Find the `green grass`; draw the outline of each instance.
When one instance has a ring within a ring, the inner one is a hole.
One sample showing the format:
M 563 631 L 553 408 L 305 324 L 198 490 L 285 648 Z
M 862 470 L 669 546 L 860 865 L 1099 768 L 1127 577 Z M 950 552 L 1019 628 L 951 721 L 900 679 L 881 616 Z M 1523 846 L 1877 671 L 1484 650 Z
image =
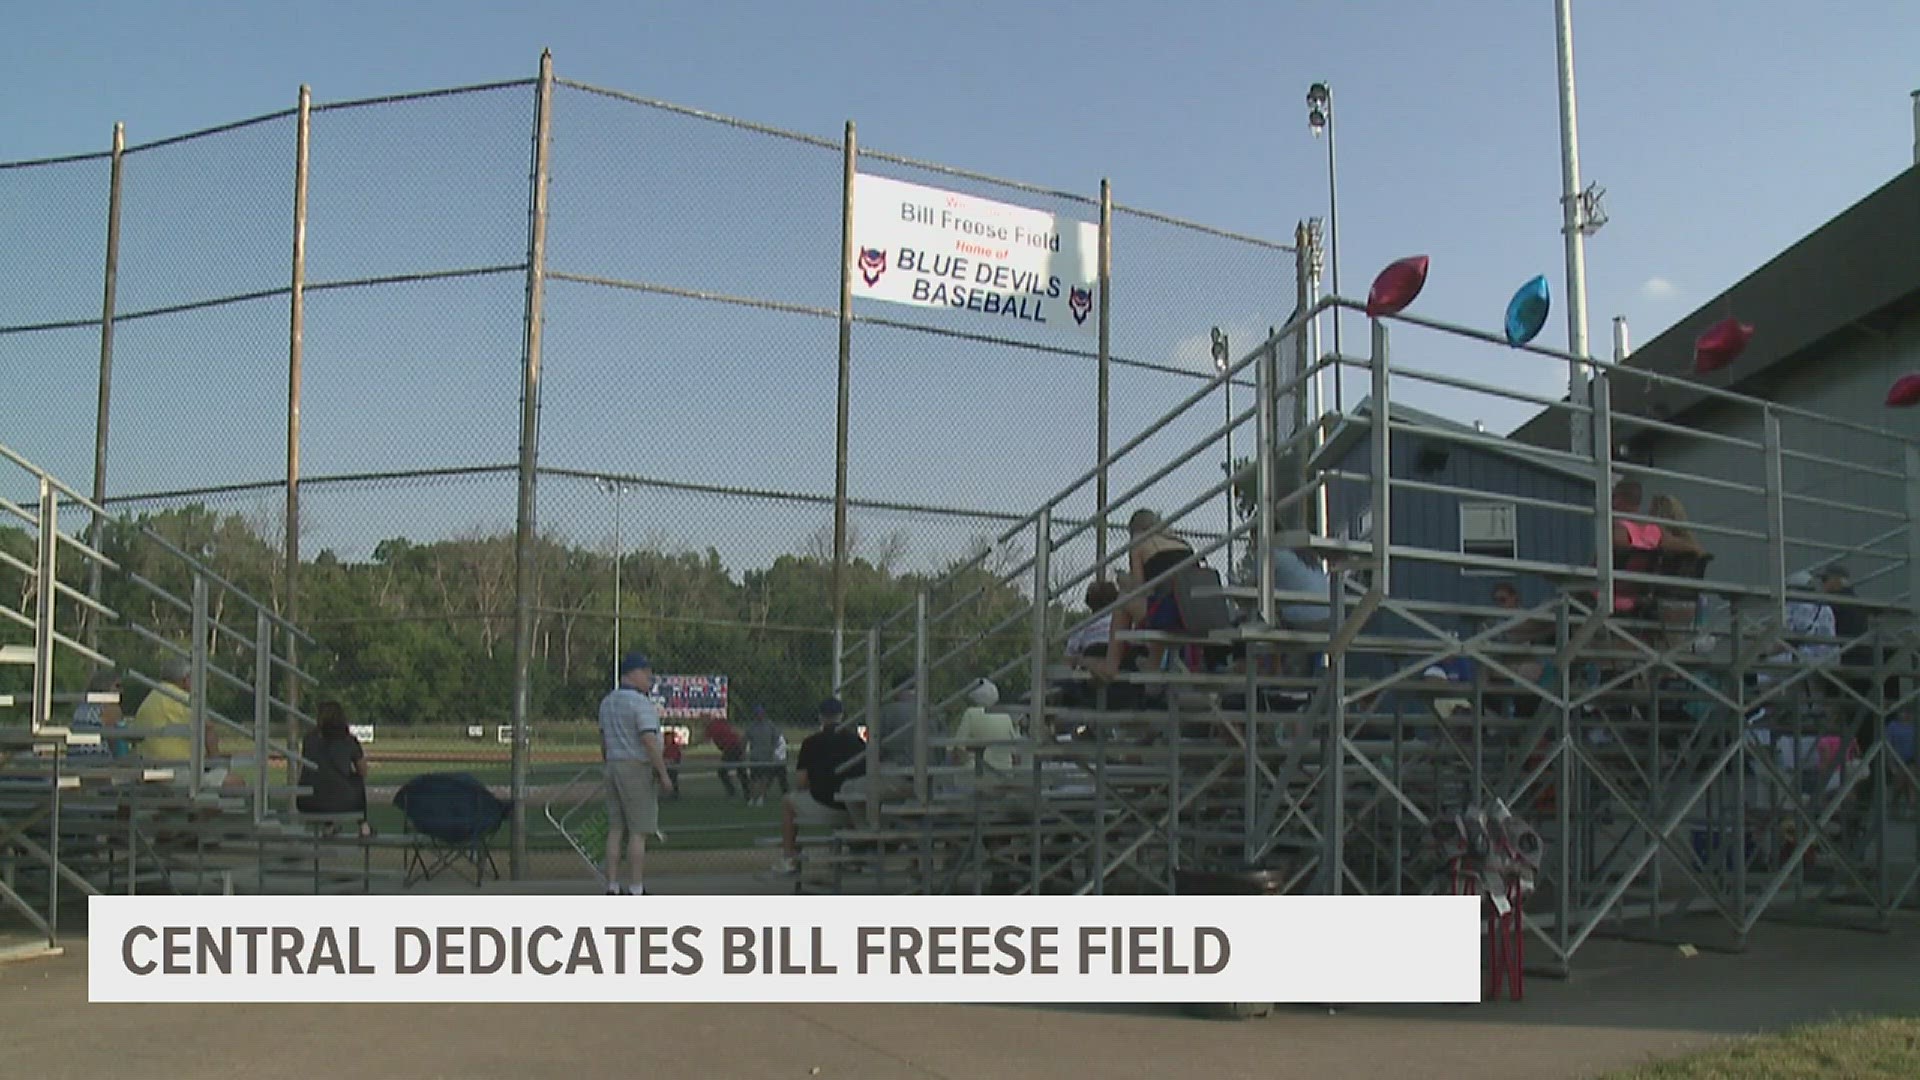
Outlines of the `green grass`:
M 1801 1028 L 1776 1035 L 1752 1037 L 1694 1055 L 1608 1075 L 1603 1080 L 1795 1080 L 1808 1077 L 1844 1077 L 1854 1080 L 1910 1080 L 1920 1076 L 1920 1017 L 1887 1017 L 1848 1020 Z

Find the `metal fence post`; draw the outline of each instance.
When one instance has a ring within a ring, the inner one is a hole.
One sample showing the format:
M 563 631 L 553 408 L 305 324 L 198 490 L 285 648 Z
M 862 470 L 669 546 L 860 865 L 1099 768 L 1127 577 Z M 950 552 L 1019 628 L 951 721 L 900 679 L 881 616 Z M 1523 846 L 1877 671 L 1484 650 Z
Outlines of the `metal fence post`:
M 846 595 L 845 575 L 848 558 L 848 479 L 852 305 L 852 265 L 854 257 L 854 194 L 857 166 L 855 121 L 846 121 L 843 145 L 843 179 L 842 224 L 839 279 L 840 291 L 835 459 L 834 560 L 832 571 L 833 646 L 832 685 L 837 689 L 842 685 Z
M 928 617 L 929 605 L 927 593 L 922 589 L 916 595 L 915 624 L 915 714 L 913 740 L 914 788 L 916 800 L 924 804 L 928 798 L 929 730 L 930 710 Z
M 543 51 L 540 59 L 533 143 L 525 325 L 522 379 L 518 500 L 515 553 L 515 657 L 510 794 L 512 799 L 510 874 L 513 880 L 523 880 L 527 867 L 526 802 L 535 606 L 536 481 L 550 135 L 553 77 L 550 51 Z
M 285 590 L 284 611 L 286 621 L 296 625 L 299 617 L 298 586 L 300 563 L 300 478 L 301 394 L 303 379 L 304 294 L 309 167 L 311 88 L 303 84 L 298 93 L 294 188 L 292 257 L 290 282 L 288 392 L 286 423 L 287 476 L 286 501 L 283 529 Z M 288 747 L 297 746 L 300 737 L 298 714 L 301 686 L 299 678 L 291 673 L 286 681 Z M 289 666 L 298 669 L 298 640 L 293 634 L 288 637 Z M 289 783 L 297 780 L 297 762 L 291 754 L 288 759 Z M 263 775 L 267 766 L 263 757 L 259 765 Z
M 121 199 L 125 140 L 124 123 L 115 123 L 113 134 L 100 341 L 92 499 L 96 506 L 105 507 L 113 342 L 116 308 Z M 100 598 L 103 568 L 98 558 L 89 559 L 88 596 L 97 602 Z M 96 511 L 92 519 L 91 544 L 96 553 L 103 552 L 105 519 Z M 98 651 L 99 612 L 86 611 L 87 645 Z
M 1051 509 L 1043 506 L 1036 518 L 1033 590 L 1032 651 L 1030 662 L 1030 696 L 1031 704 L 1029 736 L 1037 743 L 1043 742 L 1046 729 L 1045 702 L 1045 673 L 1048 653 L 1051 564 Z
M 868 719 L 869 735 L 865 749 L 868 796 L 866 804 L 867 827 L 877 830 L 880 824 L 882 749 L 881 743 L 886 734 L 881 718 L 881 684 L 879 670 L 881 653 L 879 627 L 873 627 L 867 632 L 866 653 L 866 715 Z
M 189 753 L 189 794 L 196 797 L 199 793 L 205 766 L 205 736 L 207 724 L 207 653 L 209 622 L 207 581 L 197 570 L 192 577 L 190 669 L 190 685 L 188 691 L 191 735 Z
M 273 625 L 265 608 L 256 611 L 254 693 L 254 741 L 255 779 L 254 819 L 256 824 L 265 822 L 269 798 L 269 730 L 271 722 L 272 637 Z M 288 742 L 288 758 L 290 771 L 298 771 L 298 741 Z
M 1096 413 L 1097 421 L 1097 505 L 1098 527 L 1095 534 L 1098 580 L 1107 578 L 1109 489 L 1110 391 L 1110 359 L 1111 244 L 1112 204 L 1110 180 L 1103 178 L 1100 186 L 1098 272 L 1098 340 Z

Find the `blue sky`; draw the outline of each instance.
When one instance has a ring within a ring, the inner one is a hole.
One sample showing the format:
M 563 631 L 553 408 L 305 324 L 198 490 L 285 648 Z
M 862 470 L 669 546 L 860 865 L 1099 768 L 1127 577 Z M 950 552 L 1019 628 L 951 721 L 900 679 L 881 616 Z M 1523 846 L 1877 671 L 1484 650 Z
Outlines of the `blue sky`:
M 428 3 L 85 3 L 13 5 L 0 46 L 0 161 L 103 149 L 116 119 L 136 142 L 291 106 L 302 81 L 323 101 L 532 75 L 542 46 L 567 76 L 835 139 L 845 118 L 857 119 L 863 145 L 1092 195 L 1107 176 L 1119 201 L 1279 240 L 1325 207 L 1324 147 L 1306 131 L 1303 96 L 1313 79 L 1332 81 L 1338 110 L 1343 291 L 1359 297 L 1380 265 L 1416 251 L 1434 258 L 1421 312 L 1494 329 L 1511 290 L 1538 272 L 1550 276 L 1557 306 L 1542 343 L 1565 342 L 1552 0 L 1482 0 L 1444 5 L 1364 2 L 1008 3 Z M 1583 177 L 1605 186 L 1611 222 L 1588 246 L 1590 337 L 1604 351 L 1613 315 L 1625 315 L 1642 342 L 1912 163 L 1909 91 L 1920 87 L 1920 9 L 1907 0 L 1844 0 L 1834 3 L 1584 1 L 1574 11 Z M 587 359 L 631 332 L 591 318 L 595 298 L 580 301 L 585 331 L 552 325 L 555 392 L 582 404 L 547 399 L 555 463 L 772 487 L 831 490 L 816 447 L 755 467 L 719 436 L 697 454 L 599 453 L 563 433 L 597 424 L 587 404 L 604 395 L 670 433 L 686 416 L 657 398 L 698 394 L 698 380 L 655 395 Z M 474 333 L 510 382 L 430 396 L 506 418 L 503 440 L 440 419 L 406 465 L 511 460 L 513 318 L 459 313 L 508 297 L 517 282 L 482 279 L 422 301 L 371 298 L 338 342 L 362 351 Z M 927 437 L 913 426 L 1018 412 L 1021 369 L 1011 366 L 980 386 L 937 369 L 871 397 L 873 454 Z M 321 326 L 319 394 L 307 416 L 315 471 L 379 464 L 363 441 L 327 436 L 326 416 L 406 427 L 409 396 L 356 390 L 358 375 L 327 371 Z M 206 259 L 209 285 L 284 273 L 281 163 L 267 158 L 232 177 L 249 255 Z M 963 467 L 944 478 L 915 475 L 916 466 L 855 475 L 856 492 L 1020 509 L 1073 476 L 1064 465 L 1000 486 Z M 1192 295 L 1238 295 L 1217 317 L 1251 336 L 1267 308 L 1242 300 L 1258 283 L 1207 280 L 1241 268 L 1198 264 L 1192 288 L 1134 349 L 1185 363 L 1211 312 Z M 1565 375 L 1505 352 L 1397 343 L 1395 359 L 1553 394 Z M 525 236 L 511 214 L 525 168 L 472 199 L 500 198 L 495 223 L 445 241 L 452 263 L 512 261 Z M 270 409 L 284 382 L 265 367 L 233 379 L 239 397 L 267 414 L 223 456 L 217 479 L 238 479 L 275 446 Z M 91 385 L 63 380 L 40 387 L 68 410 L 60 457 L 85 462 Z M 273 355 L 278 303 L 207 336 Z M 411 213 L 370 211 L 358 234 L 387 235 L 416 218 L 456 222 L 458 211 L 421 199 Z M 1415 402 L 1508 428 L 1525 412 L 1436 394 Z M 760 345 L 831 350 L 831 326 L 781 324 Z M 1129 434 L 1174 395 L 1162 382 L 1155 397 L 1116 403 L 1115 438 Z M 487 114 L 504 147 L 524 153 L 518 99 Z M 394 143 L 458 153 L 446 129 L 391 132 Z M 83 364 L 91 345 L 81 336 L 36 346 Z M 344 231 L 326 253 L 345 271 L 364 262 Z M 750 429 L 783 411 L 773 396 L 736 423 Z M 98 308 L 98 284 L 77 273 L 69 293 Z M 0 433 L 0 441 L 51 446 L 54 432 Z M 756 352 L 724 377 L 752 380 L 765 365 Z M 708 312 L 690 338 L 730 332 Z M 71 213 L 94 245 L 94 207 Z M 0 292 L 38 287 L 0 269 Z M 155 414 L 187 407 L 155 389 Z M 581 263 L 612 256 L 580 240 Z M 610 150 L 598 181 L 625 170 Z M 168 235 L 217 234 L 198 221 Z M 1079 417 L 1050 439 L 1081 438 Z M 1049 399 L 1029 427 L 1059 413 Z M 17 403 L 0 424 L 29 420 Z M 1000 441 L 970 451 L 988 462 Z

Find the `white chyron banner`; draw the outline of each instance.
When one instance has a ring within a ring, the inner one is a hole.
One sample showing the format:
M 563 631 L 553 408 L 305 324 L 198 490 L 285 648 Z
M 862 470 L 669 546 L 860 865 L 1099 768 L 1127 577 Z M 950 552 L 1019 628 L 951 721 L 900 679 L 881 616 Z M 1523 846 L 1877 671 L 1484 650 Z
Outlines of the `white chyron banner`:
M 883 1001 L 968 1003 L 1471 1002 L 1481 998 L 1480 899 L 1472 896 L 1291 897 L 1250 896 L 998 897 L 957 896 L 857 897 L 685 897 L 419 896 L 415 897 L 95 896 L 89 900 L 89 1000 L 93 1002 L 566 1002 L 857 1003 Z
M 860 173 L 853 192 L 854 265 L 851 269 L 854 296 L 925 307 L 943 307 L 977 314 L 981 322 L 1043 326 L 1097 332 L 1098 226 L 1027 208 Z

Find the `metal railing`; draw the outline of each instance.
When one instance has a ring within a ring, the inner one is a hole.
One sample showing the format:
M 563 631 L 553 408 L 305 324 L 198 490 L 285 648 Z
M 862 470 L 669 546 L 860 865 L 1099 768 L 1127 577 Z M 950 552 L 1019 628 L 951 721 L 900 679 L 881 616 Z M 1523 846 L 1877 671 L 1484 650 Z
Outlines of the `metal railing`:
M 103 695 L 65 689 L 101 670 L 187 705 L 188 731 L 149 732 L 132 727 L 129 715 L 120 729 L 103 729 L 102 740 L 136 745 L 148 737 L 186 735 L 191 751 L 185 762 L 141 760 L 144 765 L 172 768 L 190 797 L 199 797 L 206 785 L 208 736 L 228 732 L 245 739 L 246 752 L 227 756 L 228 764 L 252 770 L 246 796 L 256 823 L 271 816 L 275 789 L 270 761 L 277 755 L 293 768 L 310 763 L 300 754 L 301 735 L 315 720 L 290 701 L 298 688 L 316 683 L 292 658 L 298 645 L 314 646 L 314 639 L 259 599 L 147 524 L 122 519 L 6 447 L 0 445 L 0 465 L 25 478 L 38 492 L 32 506 L 0 497 L 0 519 L 11 519 L 16 535 L 33 537 L 35 555 L 30 561 L 0 552 L 0 572 L 20 580 L 18 595 L 34 599 L 31 614 L 0 605 L 0 619 L 31 632 L 30 689 L 14 701 L 27 707 L 27 733 L 37 741 L 94 741 L 57 718 L 56 705 L 67 702 L 104 705 Z M 162 677 L 165 666 L 184 665 L 191 676 L 188 691 Z M 80 510 L 81 528 L 63 528 L 62 505 Z M 83 540 L 83 528 L 108 542 Z
M 1031 743 L 1048 741 L 1051 657 L 1069 634 L 1150 594 L 1180 571 L 1244 540 L 1251 565 L 1230 560 L 1221 576 L 1246 615 L 1234 632 L 1211 639 L 1317 656 L 1307 712 L 1274 715 L 1260 695 L 1285 679 L 1170 668 L 1154 677 L 1170 689 L 1245 687 L 1244 795 L 1229 815 L 1245 827 L 1245 859 L 1258 860 L 1287 828 L 1300 832 L 1324 891 L 1360 886 L 1345 842 L 1384 806 L 1424 827 L 1438 810 L 1401 775 L 1403 715 L 1395 710 L 1386 744 L 1377 703 L 1431 678 L 1430 665 L 1465 657 L 1543 706 L 1537 753 L 1502 778 L 1483 765 L 1486 739 L 1513 739 L 1486 727 L 1479 681 L 1451 692 L 1471 696 L 1472 746 L 1444 734 L 1473 802 L 1555 788 L 1556 910 L 1528 923 L 1563 962 L 1622 904 L 1655 913 L 1672 909 L 1660 877 L 1683 824 L 1714 831 L 1751 790 L 1765 790 L 1768 821 L 1825 829 L 1856 779 L 1818 811 L 1791 803 L 1787 778 L 1739 735 L 1758 709 L 1785 707 L 1789 732 L 1845 720 L 1872 739 L 1876 836 L 1889 836 L 1889 785 L 1914 783 L 1913 766 L 1887 758 L 1886 730 L 1920 693 L 1893 688 L 1914 670 L 1920 442 L 1890 429 L 1540 346 L 1511 347 L 1495 335 L 1405 313 L 1374 320 L 1366 358 L 1319 354 L 1315 315 L 1361 304 L 1330 298 L 1308 306 L 1220 375 L 1225 380 L 1254 365 L 1257 405 L 1163 456 L 1152 440 L 1200 400 L 1183 401 L 1004 532 L 973 560 L 922 588 L 913 605 L 879 619 L 847 655 L 842 691 L 872 718 L 894 686 L 913 691 L 910 760 L 891 767 L 925 806 L 941 778 L 930 751 L 945 744 L 937 719 L 974 677 L 1027 683 L 1012 709 L 1026 718 Z M 1100 509 L 1109 516 L 1159 502 L 1162 529 L 1191 540 L 1178 565 L 1127 586 L 1101 609 L 1071 614 L 1073 589 L 1128 555 L 1090 556 L 1073 548 L 1090 525 L 1060 531 L 1057 514 L 1101 471 L 1135 464 L 1143 476 Z M 1122 855 L 1114 855 L 1105 825 L 1068 826 L 1033 796 L 1034 889 L 1041 887 L 1043 833 L 1095 856 L 1080 889 L 1099 890 L 1116 862 L 1159 842 L 1177 867 L 1177 812 L 1220 774 L 1186 775 L 1177 738 L 1155 751 L 1130 747 L 1136 770 L 1158 760 L 1169 817 L 1151 825 L 1135 805 Z M 1591 370 L 1589 402 L 1577 405 L 1391 359 L 1393 335 L 1460 338 Z M 1810 831 L 1755 894 L 1742 867 L 1728 873 L 1737 898 L 1727 902 L 1697 867 L 1680 867 L 1744 933 L 1773 904 L 1804 855 L 1819 845 L 1883 914 L 1915 893 L 1880 845 L 1877 868 L 1857 864 Z M 1564 447 L 1497 435 L 1402 405 L 1425 385 L 1587 418 L 1590 443 Z M 1790 626 L 1790 606 L 1841 606 L 1835 596 L 1800 578 L 1844 558 L 1872 564 L 1845 603 L 1875 618 L 1867 638 L 1813 638 Z M 1732 612 L 1710 650 L 1616 615 L 1615 596 L 1636 591 Z M 1616 559 L 1615 523 L 1621 518 L 1689 532 L 1712 560 L 1691 576 Z M 1567 801 L 1576 789 L 1624 815 L 1624 863 L 1597 862 Z M 1473 549 L 1445 517 L 1467 502 L 1497 502 L 1526 517 L 1499 550 Z M 1251 422 L 1257 451 L 1211 486 L 1156 486 Z M 1336 557 L 1326 595 L 1291 593 L 1277 586 L 1272 555 L 1282 547 Z M 1332 416 L 1307 392 L 1342 367 L 1364 370 L 1371 392 L 1362 406 Z M 1828 660 L 1779 662 L 1782 648 L 1874 649 L 1873 691 Z M 1627 728 L 1647 739 L 1652 762 L 1609 766 L 1581 736 Z M 1240 484 L 1254 489 L 1231 531 L 1204 539 L 1182 527 Z M 1284 606 L 1313 602 L 1331 612 L 1327 630 L 1295 631 L 1277 617 Z M 1687 742 L 1661 735 L 1661 693 L 1689 701 Z M 1537 599 L 1517 609 L 1490 606 L 1493 585 L 1529 583 Z M 1024 581 L 1023 600 L 982 619 L 968 605 Z M 1559 628 L 1539 646 L 1505 644 L 1503 634 L 1538 620 Z M 1661 412 L 1659 394 L 1685 390 L 1695 423 Z M 1653 504 L 1615 502 L 1617 481 L 1634 480 L 1657 497 Z M 1043 747 L 1040 756 L 1107 762 L 1104 741 L 1094 751 Z M 887 775 L 879 739 L 868 740 L 868 776 Z M 1118 788 L 1095 801 L 1094 822 L 1127 798 Z M 1523 661 L 1560 666 L 1552 677 L 1516 673 Z M 1477 456 L 1474 470 L 1448 468 L 1448 451 Z M 1306 406 L 1312 419 L 1284 428 L 1276 418 Z M 1291 349 L 1299 360 L 1285 379 L 1277 359 Z M 870 829 L 885 816 L 875 799 L 865 809 Z M 1284 746 L 1278 768 L 1261 747 Z

